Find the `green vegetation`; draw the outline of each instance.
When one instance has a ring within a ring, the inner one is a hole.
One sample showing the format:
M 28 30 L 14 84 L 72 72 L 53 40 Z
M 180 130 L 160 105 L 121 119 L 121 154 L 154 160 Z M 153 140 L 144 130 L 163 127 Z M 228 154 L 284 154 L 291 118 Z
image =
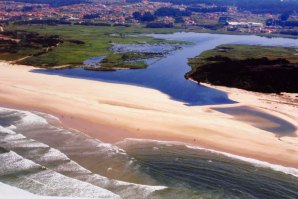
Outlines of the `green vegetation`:
M 92 57 L 101 56 L 106 56 L 110 54 L 109 48 L 112 46 L 112 43 L 137 43 L 141 42 L 156 43 L 164 42 L 171 43 L 179 43 L 176 41 L 167 41 L 144 36 L 136 37 L 126 36 L 133 34 L 143 34 L 156 33 L 167 34 L 179 31 L 182 29 L 170 28 L 146 28 L 141 26 L 123 27 L 90 26 L 53 25 L 11 25 L 6 27 L 6 31 L 13 33 L 27 31 L 11 38 L 21 40 L 19 43 L 10 44 L 11 46 L 7 46 L 7 40 L 2 40 L 0 34 L 0 59 L 9 61 L 18 60 L 17 63 L 22 64 L 48 68 L 56 66 L 72 66 L 72 67 L 80 65 L 86 60 Z M 39 39 L 32 42 L 27 40 L 25 34 L 31 34 L 37 37 L 45 38 L 46 42 L 50 38 L 56 37 L 60 40 L 58 45 L 46 45 L 45 42 Z M 184 31 L 204 32 L 203 30 L 189 29 Z M 215 31 L 212 33 L 220 33 Z
M 0 53 L 0 60 L 12 61 L 16 60 L 21 59 L 27 55 L 23 54 L 19 54 L 5 53 L 4 53 Z
M 58 36 L 42 36 L 37 33 L 35 33 L 24 31 L 5 31 L 7 32 L 3 32 L 0 36 L 0 58 L 3 59 L 11 61 L 12 60 L 20 59 L 23 57 L 29 56 L 28 51 L 33 56 L 37 56 L 47 52 L 48 51 L 53 47 L 57 46 L 58 45 L 63 41 L 61 40 L 60 40 Z
M 105 71 L 121 69 L 139 69 L 146 68 L 148 65 L 142 60 L 159 56 L 162 56 L 162 54 L 150 53 L 140 53 L 126 52 L 128 53 L 115 54 L 111 54 L 107 56 L 100 62 L 99 66 L 85 67 L 86 70 L 100 70 Z
M 43 36 L 47 37 L 55 35 L 58 35 L 62 42 L 56 47 L 50 49 L 45 53 L 41 53 L 36 56 L 33 55 L 37 53 L 32 51 L 44 52 L 46 47 L 33 49 L 31 48 L 24 48 L 21 53 L 11 53 L 0 56 L 1 59 L 11 60 L 12 57 L 17 56 L 18 58 L 22 57 L 31 56 L 17 63 L 31 65 L 41 67 L 49 67 L 65 65 L 70 65 L 74 66 L 82 64 L 86 60 L 92 57 L 99 56 L 106 56 L 110 54 L 109 48 L 111 47 L 112 43 L 138 43 L 142 42 L 155 43 L 165 42 L 164 40 L 156 39 L 144 36 L 136 37 L 130 37 L 126 35 L 134 34 L 163 33 L 171 33 L 177 31 L 177 29 L 151 29 L 140 27 L 105 27 L 83 26 L 75 26 L 61 25 L 57 26 L 39 25 L 26 25 L 22 26 L 10 26 L 5 29 L 9 31 L 15 31 L 19 30 L 37 33 Z M 168 42 L 174 42 L 173 40 Z M 140 63 L 136 64 L 140 66 Z
M 204 52 L 199 56 L 189 59 L 189 65 L 193 68 L 186 76 L 187 78 L 191 78 L 199 82 L 204 82 L 213 84 L 240 88 L 253 91 L 270 93 L 289 92 L 298 92 L 298 84 L 297 80 L 298 70 L 298 58 L 296 49 L 285 47 L 274 47 L 246 45 L 221 45 L 214 49 Z

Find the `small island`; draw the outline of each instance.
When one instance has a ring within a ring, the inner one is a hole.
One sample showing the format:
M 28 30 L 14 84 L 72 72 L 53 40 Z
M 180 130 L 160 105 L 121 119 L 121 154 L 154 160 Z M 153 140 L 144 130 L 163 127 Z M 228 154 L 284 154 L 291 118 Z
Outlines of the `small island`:
M 121 69 L 143 69 L 147 67 L 149 65 L 144 61 L 147 59 L 151 58 L 160 57 L 164 55 L 161 53 L 155 53 L 135 52 L 126 52 L 124 53 L 118 53 L 120 54 L 113 53 L 107 56 L 100 61 L 101 62 L 94 66 L 85 66 L 84 68 L 85 70 L 102 71 L 113 71 Z
M 186 78 L 190 78 L 200 83 L 207 83 L 215 85 L 239 88 L 251 91 L 267 93 L 279 93 L 283 92 L 296 93 L 298 92 L 298 61 L 297 48 L 281 47 L 246 45 L 221 45 L 212 50 L 206 51 L 194 58 L 189 59 L 189 65 L 193 68 L 190 72 L 186 74 Z

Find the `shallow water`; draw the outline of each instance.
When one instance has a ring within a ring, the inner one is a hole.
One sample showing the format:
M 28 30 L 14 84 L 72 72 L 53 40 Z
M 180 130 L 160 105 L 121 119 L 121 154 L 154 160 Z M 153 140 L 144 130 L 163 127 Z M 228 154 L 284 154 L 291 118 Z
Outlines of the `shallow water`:
M 97 57 L 93 57 L 85 61 L 84 61 L 83 65 L 86 66 L 97 66 L 104 58 L 104 56 L 99 56 Z
M 213 109 L 223 113 L 231 115 L 235 117 L 235 119 L 236 119 L 247 122 L 256 127 L 269 132 L 276 134 L 277 137 L 290 136 L 297 136 L 296 133 L 296 126 L 280 118 L 250 107 L 244 106 L 237 106 L 239 107 L 219 108 L 213 108 Z
M 108 144 L 92 138 L 80 132 L 62 128 L 58 120 L 52 116 L 44 114 L 27 112 L 0 108 L 0 182 L 15 187 L 40 195 L 53 196 L 59 196 L 107 198 L 203 198 L 298 198 L 298 170 L 223 153 L 196 147 L 187 146 L 181 143 L 163 142 L 148 140 L 127 139 L 115 144 Z
M 177 33 L 173 34 L 157 34 L 149 35 L 157 38 L 184 41 L 194 43 L 191 45 L 181 45 L 182 48 L 172 52 L 160 59 L 149 60 L 149 67 L 146 69 L 132 70 L 104 71 L 86 71 L 80 68 L 63 70 L 34 70 L 34 72 L 44 73 L 54 75 L 58 75 L 77 78 L 84 78 L 110 82 L 114 82 L 141 86 L 156 89 L 168 95 L 175 100 L 181 101 L 188 105 L 199 105 L 222 104 L 235 103 L 227 97 L 226 93 L 194 83 L 184 78 L 184 76 L 190 69 L 187 63 L 189 58 L 195 57 L 204 51 L 215 48 L 217 46 L 223 44 L 248 44 L 274 46 L 289 46 L 298 47 L 298 40 L 283 38 L 269 38 L 256 36 L 238 35 L 223 35 L 199 33 Z

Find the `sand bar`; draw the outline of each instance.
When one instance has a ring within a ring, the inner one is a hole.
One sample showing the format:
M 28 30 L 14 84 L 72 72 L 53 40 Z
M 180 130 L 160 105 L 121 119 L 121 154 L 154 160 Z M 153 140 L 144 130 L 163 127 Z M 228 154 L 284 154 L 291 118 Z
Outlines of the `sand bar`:
M 172 141 L 180 141 L 212 149 L 282 165 L 298 168 L 298 138 L 294 136 L 280 138 L 270 132 L 257 128 L 243 120 L 237 120 L 233 116 L 213 110 L 214 107 L 225 107 L 250 106 L 280 118 L 292 124 L 298 129 L 298 119 L 297 94 L 279 96 L 273 95 L 258 94 L 241 90 L 222 87 L 215 88 L 228 92 L 231 99 L 238 101 L 238 104 L 213 106 L 186 106 L 180 102 L 172 100 L 166 95 L 156 90 L 141 87 L 119 84 L 49 75 L 29 72 L 34 68 L 28 66 L 12 65 L 6 62 L 0 62 L 0 106 L 24 110 L 45 112 L 60 118 L 64 125 L 84 132 L 103 141 L 113 143 L 128 138 L 141 138 Z M 293 133 L 298 135 L 297 130 Z

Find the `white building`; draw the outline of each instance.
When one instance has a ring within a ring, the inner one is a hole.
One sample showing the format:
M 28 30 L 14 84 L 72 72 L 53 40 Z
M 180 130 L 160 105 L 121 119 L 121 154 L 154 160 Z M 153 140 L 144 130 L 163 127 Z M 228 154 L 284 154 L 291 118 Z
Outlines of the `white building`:
M 241 28 L 252 28 L 263 27 L 263 24 L 262 23 L 252 22 L 232 22 L 228 21 L 227 23 L 229 26 Z

